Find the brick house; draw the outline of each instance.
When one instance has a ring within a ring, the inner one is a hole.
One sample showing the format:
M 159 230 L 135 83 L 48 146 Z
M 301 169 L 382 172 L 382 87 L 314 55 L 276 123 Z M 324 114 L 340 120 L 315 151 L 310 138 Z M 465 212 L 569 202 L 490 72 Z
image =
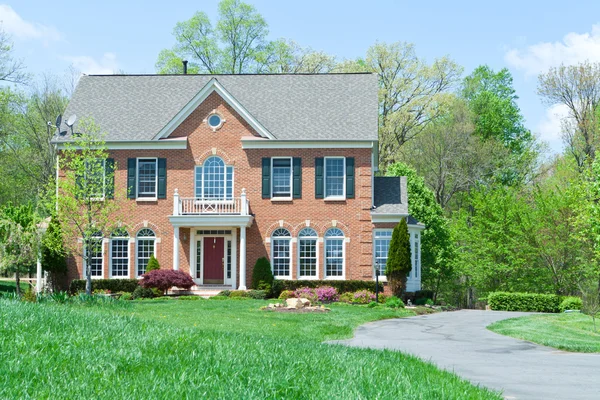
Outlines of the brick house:
M 119 232 L 103 233 L 103 251 L 93 255 L 92 278 L 135 278 L 144 272 L 150 255 L 154 254 L 163 268 L 179 269 L 190 273 L 200 289 L 214 285 L 244 289 L 249 286 L 253 265 L 259 257 L 268 256 L 276 279 L 374 279 L 374 265 L 384 266 L 392 228 L 403 218 L 408 218 L 413 258 L 413 270 L 408 278 L 407 291 L 420 290 L 420 237 L 423 226 L 408 215 L 408 197 L 405 178 L 376 177 L 378 140 L 378 82 L 375 74 L 319 74 L 315 75 L 136 75 L 82 76 L 64 115 L 93 118 L 104 134 L 115 172 L 114 185 L 128 194 L 109 201 L 129 203 Z M 83 259 L 69 260 L 69 279 L 83 278 Z M 71 129 L 63 125 L 55 141 L 59 150 L 70 139 Z

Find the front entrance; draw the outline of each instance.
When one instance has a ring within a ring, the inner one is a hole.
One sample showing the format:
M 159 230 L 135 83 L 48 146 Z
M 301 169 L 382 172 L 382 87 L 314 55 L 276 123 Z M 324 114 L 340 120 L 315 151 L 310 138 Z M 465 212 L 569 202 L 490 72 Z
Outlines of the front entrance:
M 224 243 L 225 241 L 223 237 L 203 237 L 204 242 L 203 244 L 204 252 L 203 256 L 204 276 L 204 284 L 224 284 L 224 270 L 225 262 Z

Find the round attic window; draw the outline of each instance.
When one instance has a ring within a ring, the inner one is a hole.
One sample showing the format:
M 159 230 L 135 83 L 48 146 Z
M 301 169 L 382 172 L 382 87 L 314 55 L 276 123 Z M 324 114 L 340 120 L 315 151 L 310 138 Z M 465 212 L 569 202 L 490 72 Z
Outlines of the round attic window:
M 222 122 L 221 118 L 219 115 L 215 114 L 209 116 L 208 121 L 209 126 L 213 127 L 211 128 L 216 128 L 220 126 Z

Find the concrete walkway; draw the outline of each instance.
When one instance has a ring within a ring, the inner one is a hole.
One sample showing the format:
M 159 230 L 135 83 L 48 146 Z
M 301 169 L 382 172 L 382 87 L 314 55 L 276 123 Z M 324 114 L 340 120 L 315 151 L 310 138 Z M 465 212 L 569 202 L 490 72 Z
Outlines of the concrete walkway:
M 351 346 L 394 349 L 415 355 L 424 360 L 431 361 L 439 367 L 455 373 L 473 383 L 502 391 L 506 399 L 600 399 L 600 354 L 570 353 L 499 335 L 487 330 L 486 326 L 496 321 L 527 315 L 527 313 L 462 310 L 400 319 L 380 321 L 364 325 L 358 328 L 353 339 L 332 342 Z

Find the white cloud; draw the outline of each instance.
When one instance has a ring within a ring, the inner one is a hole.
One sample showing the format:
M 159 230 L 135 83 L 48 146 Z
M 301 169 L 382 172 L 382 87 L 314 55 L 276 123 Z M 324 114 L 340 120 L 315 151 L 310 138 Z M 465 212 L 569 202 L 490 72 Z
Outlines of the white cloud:
M 547 143 L 553 153 L 559 153 L 563 150 L 562 131 L 562 121 L 569 116 L 569 110 L 567 106 L 562 104 L 557 104 L 548 108 L 542 120 L 538 123 L 535 131 L 539 135 L 539 139 Z
M 18 39 L 38 39 L 43 40 L 46 44 L 50 41 L 56 41 L 61 39 L 61 35 L 56 28 L 37 23 L 30 22 L 23 20 L 19 14 L 8 5 L 4 4 L 0 4 L 0 21 L 2 29 L 7 33 Z
M 551 42 L 544 42 L 528 46 L 523 49 L 509 49 L 505 55 L 505 61 L 510 65 L 519 70 L 523 70 L 528 75 L 536 75 L 542 72 L 546 72 L 550 68 L 563 64 L 567 65 L 574 64 L 588 60 L 592 62 L 600 62 L 600 24 L 593 25 L 590 33 L 578 33 L 572 32 L 565 35 L 561 41 Z
M 72 63 L 73 67 L 85 74 L 114 74 L 118 69 L 118 64 L 114 53 L 106 52 L 99 61 L 95 60 L 93 57 L 87 56 L 64 56 L 63 59 Z

